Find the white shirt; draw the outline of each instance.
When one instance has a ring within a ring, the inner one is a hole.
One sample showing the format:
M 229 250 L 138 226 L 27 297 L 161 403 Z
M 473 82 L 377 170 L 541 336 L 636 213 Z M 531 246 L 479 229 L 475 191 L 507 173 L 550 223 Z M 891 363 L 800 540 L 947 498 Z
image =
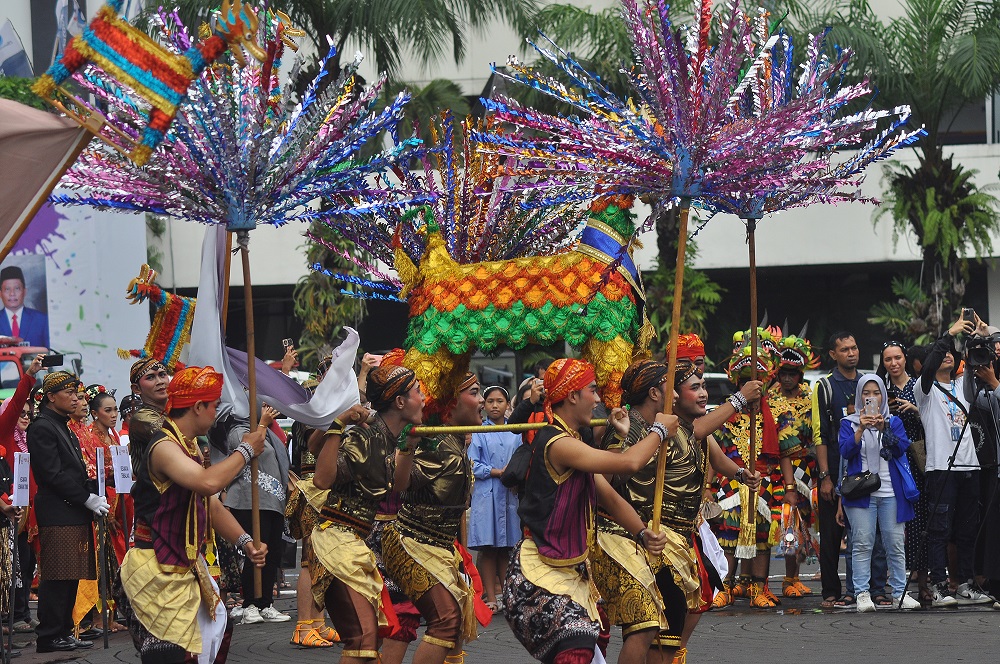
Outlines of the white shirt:
M 951 434 L 953 423 L 961 429 L 966 418 L 961 410 L 939 389 L 932 384 L 929 393 L 924 393 L 918 380 L 914 393 L 916 404 L 919 411 L 925 434 L 927 458 L 926 463 L 926 471 L 943 471 L 948 469 L 948 460 L 956 447 Z M 956 455 L 953 468 L 960 471 L 976 470 L 980 468 L 970 427 L 966 427 Z M 963 384 L 964 376 L 958 376 L 954 382 L 939 384 L 953 396 L 968 410 L 970 404 L 964 399 Z
M 15 310 L 12 310 L 8 308 L 4 308 L 6 313 L 10 327 L 13 331 L 13 316 L 16 315 L 17 316 L 18 326 L 20 327 L 23 322 L 23 315 L 22 315 L 24 307 L 22 306 Z

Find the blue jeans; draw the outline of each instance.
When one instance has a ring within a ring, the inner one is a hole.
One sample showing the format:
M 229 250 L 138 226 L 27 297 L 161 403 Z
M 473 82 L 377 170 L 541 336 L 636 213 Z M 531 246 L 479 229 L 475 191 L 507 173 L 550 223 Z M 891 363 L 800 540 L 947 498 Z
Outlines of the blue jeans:
M 888 569 L 887 571 L 886 550 L 881 535 L 877 532 L 871 557 L 871 576 L 867 590 L 874 596 L 884 594 L 887 583 Z M 844 557 L 846 570 L 845 581 L 846 595 L 856 596 L 857 590 L 854 586 L 852 551 L 853 542 L 851 524 L 847 516 L 844 529 L 847 546 Z
M 868 589 L 872 574 L 872 554 L 875 546 L 877 529 L 881 532 L 882 540 L 885 547 L 888 570 L 888 582 L 894 598 L 900 597 L 903 593 L 906 581 L 905 558 L 905 523 L 897 523 L 896 499 L 892 497 L 879 497 L 871 496 L 869 508 L 844 507 L 852 526 L 853 583 L 856 589 Z

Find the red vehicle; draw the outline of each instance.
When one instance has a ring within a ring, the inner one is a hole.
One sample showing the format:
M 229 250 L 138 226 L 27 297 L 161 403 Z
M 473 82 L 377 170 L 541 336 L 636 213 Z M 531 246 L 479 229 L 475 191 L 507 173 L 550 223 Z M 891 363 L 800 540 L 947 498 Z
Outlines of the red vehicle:
M 37 354 L 52 354 L 57 351 L 44 347 L 21 345 L 10 345 L 3 343 L 13 341 L 8 337 L 0 337 L 0 399 L 5 399 L 13 395 L 19 381 Z M 64 353 L 64 365 L 59 367 L 43 368 L 36 376 L 36 380 L 39 385 L 49 371 L 68 370 L 79 376 L 83 373 L 81 353 Z

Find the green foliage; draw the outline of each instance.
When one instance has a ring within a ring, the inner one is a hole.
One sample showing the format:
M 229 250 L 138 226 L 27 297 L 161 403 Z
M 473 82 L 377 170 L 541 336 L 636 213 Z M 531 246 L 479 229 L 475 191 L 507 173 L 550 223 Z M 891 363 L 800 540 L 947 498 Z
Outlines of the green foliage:
M 332 348 L 332 343 L 345 324 L 352 323 L 356 326 L 365 312 L 364 300 L 346 296 L 340 292 L 341 288 L 353 290 L 356 286 L 339 282 L 331 277 L 310 269 L 308 273 L 299 279 L 293 291 L 294 313 L 305 325 L 297 347 L 300 361 L 306 367 L 315 366 Z M 306 248 L 306 261 L 309 266 L 317 263 L 334 272 L 361 276 L 353 263 L 318 244 L 309 244 Z M 318 221 L 311 224 L 309 232 L 344 250 L 350 251 L 354 249 L 353 244 L 345 240 L 322 222 Z
M 304 30 L 322 58 L 333 45 L 338 53 L 330 60 L 330 71 L 339 71 L 348 44 L 373 57 L 378 70 L 394 77 L 402 65 L 404 56 L 409 55 L 424 64 L 432 64 L 449 57 L 461 62 L 467 52 L 470 33 L 484 30 L 499 20 L 520 30 L 528 24 L 536 9 L 535 0 L 273 0 L 268 3 L 271 8 L 286 11 L 296 26 Z M 170 6 L 179 6 L 181 19 L 189 26 L 195 28 L 206 19 L 210 10 L 219 5 L 219 0 L 175 0 Z M 353 51 L 345 55 L 352 58 Z
M 9 99 L 40 110 L 50 110 L 47 104 L 30 89 L 31 85 L 34 83 L 34 79 L 28 78 L 4 76 L 0 76 L 0 98 Z
M 680 329 L 682 333 L 694 332 L 705 338 L 708 332 L 707 322 L 721 302 L 724 289 L 712 280 L 703 272 L 693 268 L 698 251 L 696 243 L 689 240 L 686 248 L 682 310 Z M 658 343 L 654 353 L 664 351 L 668 339 L 672 314 L 675 270 L 673 265 L 668 265 L 661 255 L 657 270 L 646 276 L 646 304 L 650 320 L 657 333 Z
M 890 334 L 897 334 L 918 344 L 924 344 L 933 341 L 936 335 L 931 329 L 928 320 L 934 316 L 932 299 L 923 291 L 917 279 L 907 276 L 893 278 L 891 284 L 892 292 L 897 300 L 878 303 L 870 309 L 869 323 L 883 327 Z

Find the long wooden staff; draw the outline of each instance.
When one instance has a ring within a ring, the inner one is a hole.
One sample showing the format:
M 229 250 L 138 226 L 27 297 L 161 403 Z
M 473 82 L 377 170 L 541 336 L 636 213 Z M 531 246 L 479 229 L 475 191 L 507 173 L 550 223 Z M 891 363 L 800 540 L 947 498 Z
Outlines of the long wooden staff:
M 747 236 L 750 270 L 749 276 L 750 286 L 750 310 L 751 380 L 758 381 L 758 370 L 758 301 L 755 248 L 755 230 L 758 219 L 750 217 L 745 219 L 747 227 Z M 749 442 L 749 454 L 747 471 L 751 474 L 756 471 L 757 449 L 757 422 L 760 409 L 759 407 L 750 409 Z
M 236 240 L 241 256 L 244 286 L 247 355 L 249 418 L 249 431 L 254 432 L 257 428 L 258 422 L 255 355 L 255 339 L 253 305 L 249 255 L 249 230 L 238 230 Z M 258 484 L 259 468 L 258 458 L 254 457 L 251 461 L 252 534 L 255 548 L 261 547 L 260 500 Z M 254 588 L 255 598 L 263 598 L 261 571 L 259 567 L 254 566 Z
M 108 567 L 107 534 L 107 515 L 98 517 L 97 521 L 98 525 L 97 545 L 98 553 L 98 563 L 100 567 L 98 576 L 99 582 L 99 596 L 101 604 L 102 621 L 104 626 L 103 635 L 103 648 L 108 650 L 110 625 L 109 618 L 109 590 L 107 572 Z
M 409 430 L 408 435 L 428 437 L 443 434 L 463 435 L 473 433 L 507 432 L 520 433 L 541 429 L 548 426 L 548 422 L 541 422 L 495 425 L 468 425 L 416 426 Z M 594 427 L 607 426 L 608 422 L 606 418 L 591 419 L 588 426 Z
M 677 260 L 675 270 L 675 279 L 667 365 L 668 371 L 665 384 L 672 390 L 676 371 L 679 330 L 680 323 L 688 223 L 690 199 L 682 199 L 679 218 Z M 651 530 L 659 532 L 661 519 L 666 460 L 669 441 L 663 440 L 658 451 Z M 664 402 L 664 414 L 672 414 L 673 399 L 668 395 Z

